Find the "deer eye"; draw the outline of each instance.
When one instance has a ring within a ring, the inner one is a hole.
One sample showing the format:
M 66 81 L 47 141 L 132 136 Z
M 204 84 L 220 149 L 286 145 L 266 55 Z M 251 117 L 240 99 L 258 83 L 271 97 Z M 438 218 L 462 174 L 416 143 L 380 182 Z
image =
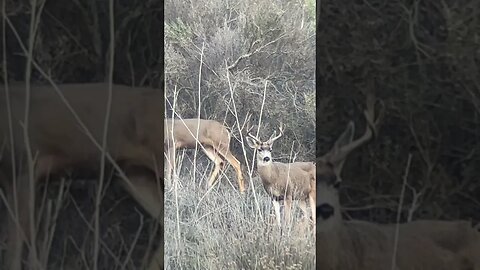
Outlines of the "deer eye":
M 262 152 L 263 150 L 264 149 L 260 148 L 259 147 L 258 152 Z

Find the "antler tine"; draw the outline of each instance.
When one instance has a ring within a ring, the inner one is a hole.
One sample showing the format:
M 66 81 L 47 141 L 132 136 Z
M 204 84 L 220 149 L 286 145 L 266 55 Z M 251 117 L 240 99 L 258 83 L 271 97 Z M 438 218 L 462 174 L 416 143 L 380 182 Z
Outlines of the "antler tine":
M 279 126 L 279 130 L 280 134 L 282 134 L 283 136 L 284 128 L 285 127 L 283 123 L 281 122 Z
M 377 101 L 380 105 L 380 110 L 379 108 L 378 113 L 375 117 L 375 106 L 377 102 L 375 95 L 372 90 L 371 92 L 367 94 L 367 108 L 364 112 L 365 117 L 367 121 L 367 128 L 371 129 L 373 138 L 377 135 L 378 129 L 379 126 L 383 119 L 385 109 L 385 105 L 383 101 L 379 100 Z
M 260 142 L 260 139 L 255 136 L 249 132 L 248 135 L 250 137 L 258 142 Z
M 260 142 L 260 139 L 255 136 L 249 132 L 253 129 L 254 126 L 250 126 L 252 127 L 249 127 L 247 131 L 247 135 L 253 139 L 258 142 Z
M 276 131 L 274 131 L 274 132 L 271 136 L 268 141 L 269 143 L 273 143 L 276 140 L 282 136 L 283 136 L 284 127 L 283 123 L 280 123 L 279 130 L 279 135 L 276 135 Z
M 250 119 L 252 114 L 249 112 L 248 111 L 245 117 L 245 121 L 244 119 L 241 129 L 243 131 L 246 126 L 247 129 L 247 133 L 250 132 L 251 128 Z
M 251 124 L 249 120 L 250 119 L 245 120 L 247 121 L 247 133 L 250 133 L 254 126 L 252 125 Z
M 381 100 L 379 100 L 380 107 L 379 112 L 374 123 L 374 136 L 376 136 L 378 131 L 377 131 L 383 120 L 385 109 L 385 103 Z
M 377 132 L 377 126 L 379 123 L 379 118 L 375 120 L 375 107 L 376 99 L 375 94 L 373 90 L 369 90 L 366 97 L 366 108 L 363 112 L 367 122 L 367 124 L 365 132 L 362 136 L 341 148 L 337 159 L 343 159 L 352 151 L 371 139 Z M 381 113 L 383 116 L 383 108 Z
M 247 122 L 247 135 L 258 142 L 262 141 L 257 137 L 250 133 L 251 131 L 255 126 L 256 125 L 251 125 L 250 120 L 251 114 L 250 114 L 246 117 L 248 117 Z

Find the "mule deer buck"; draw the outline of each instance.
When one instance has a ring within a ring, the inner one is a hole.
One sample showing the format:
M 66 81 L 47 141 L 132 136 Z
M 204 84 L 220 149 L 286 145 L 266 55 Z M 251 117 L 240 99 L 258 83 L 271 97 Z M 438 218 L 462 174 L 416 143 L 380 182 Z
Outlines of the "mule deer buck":
M 214 185 L 220 170 L 224 168 L 225 160 L 233 166 L 236 172 L 240 193 L 245 193 L 245 185 L 240 163 L 232 154 L 229 149 L 230 145 L 231 135 L 225 126 L 218 122 L 213 120 L 197 119 L 167 119 L 165 122 L 165 131 L 164 140 L 168 159 L 166 163 L 166 168 L 167 172 L 166 179 L 170 181 L 173 169 L 173 163 L 175 159 L 175 150 L 181 148 L 189 148 L 194 149 L 197 142 L 199 143 L 201 148 L 206 155 L 214 162 L 215 166 L 209 178 L 208 185 L 210 187 Z M 198 139 L 195 139 L 197 135 L 198 133 Z
M 345 270 L 365 270 L 396 269 L 400 270 L 467 269 L 474 269 L 474 258 L 472 252 L 478 253 L 478 236 L 471 241 L 465 240 L 475 234 L 463 234 L 457 229 L 465 227 L 443 223 L 443 231 L 434 228 L 441 223 L 427 222 L 416 222 L 409 224 L 402 224 L 400 228 L 400 235 L 396 243 L 394 225 L 382 225 L 361 221 L 344 221 L 341 215 L 338 188 L 341 178 L 341 170 L 348 154 L 369 140 L 375 132 L 378 122 L 373 120 L 373 99 L 367 99 L 367 110 L 365 114 L 367 121 L 366 131 L 360 139 L 353 140 L 354 132 L 354 125 L 351 121 L 345 130 L 328 153 L 317 159 L 316 189 L 317 193 L 316 205 L 317 221 L 316 226 L 317 236 L 316 240 L 317 248 L 316 264 L 318 269 Z M 469 242 L 463 248 L 453 245 L 459 241 Z M 456 235 L 445 235 L 454 231 Z
M 312 214 L 313 221 L 315 224 L 315 198 L 316 194 L 315 189 L 315 164 L 312 162 L 297 162 L 289 163 L 273 162 L 272 157 L 272 151 L 273 143 L 283 135 L 283 126 L 280 127 L 278 136 L 275 131 L 267 141 L 263 141 L 249 133 L 247 137 L 247 143 L 251 148 L 255 150 L 257 158 L 257 170 L 267 193 L 271 196 L 277 221 L 278 226 L 281 226 L 280 209 L 280 201 L 285 201 L 285 220 L 290 221 L 292 201 L 297 200 L 307 222 L 310 216 L 307 210 L 307 202 L 309 202 Z
M 9 228 L 5 269 L 19 270 L 22 266 L 22 257 L 24 242 L 28 242 L 30 257 L 35 264 L 36 247 L 31 245 L 35 237 L 35 191 L 35 185 L 50 175 L 61 175 L 73 170 L 80 174 L 99 174 L 101 167 L 102 146 L 101 146 L 108 95 L 108 85 L 100 83 L 92 84 L 67 84 L 56 86 L 32 86 L 30 94 L 30 105 L 26 113 L 26 96 L 24 84 L 17 84 L 9 86 L 9 95 L 4 87 L 0 88 L 0 142 L 5 142 L 4 154 L 0 156 L 0 174 L 4 174 L 7 179 L 6 187 L 7 202 L 14 215 L 9 218 Z M 162 176 L 164 150 L 160 139 L 164 134 L 163 122 L 164 111 L 163 92 L 158 90 L 114 85 L 112 91 L 111 110 L 105 149 L 106 163 L 116 169 L 121 184 L 148 213 L 159 221 L 163 233 L 163 192 L 164 186 Z M 150 269 L 163 269 L 163 246 L 161 245 L 155 256 L 156 262 L 152 260 Z

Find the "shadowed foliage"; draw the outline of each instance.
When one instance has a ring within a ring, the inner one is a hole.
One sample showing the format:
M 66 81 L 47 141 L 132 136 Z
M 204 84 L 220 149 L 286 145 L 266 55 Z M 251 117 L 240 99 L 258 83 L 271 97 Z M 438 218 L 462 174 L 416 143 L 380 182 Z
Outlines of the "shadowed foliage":
M 478 31 L 480 24 L 476 15 L 480 7 L 476 1 L 352 1 L 322 1 L 317 29 L 317 150 L 319 154 L 324 153 L 350 118 L 362 126 L 363 93 L 365 89 L 373 88 L 387 110 L 375 140 L 352 155 L 343 170 L 345 182 L 342 201 L 350 216 L 382 222 L 395 222 L 401 186 L 408 155 L 412 153 L 412 162 L 408 177 L 401 220 L 424 218 L 435 219 L 472 219 L 479 222 L 480 170 L 480 87 L 478 75 L 479 51 Z

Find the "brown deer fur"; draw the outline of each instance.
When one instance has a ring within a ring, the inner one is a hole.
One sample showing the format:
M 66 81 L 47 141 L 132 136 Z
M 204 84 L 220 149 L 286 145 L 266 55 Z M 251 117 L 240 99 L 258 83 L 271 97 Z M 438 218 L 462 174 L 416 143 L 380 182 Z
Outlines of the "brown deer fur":
M 338 184 L 341 180 L 340 173 L 348 153 L 362 144 L 353 142 L 354 124 L 350 123 L 346 130 L 339 138 L 330 152 L 317 159 L 316 189 L 317 193 L 316 209 L 317 215 L 316 239 L 317 249 L 317 269 L 342 270 L 380 270 L 387 269 L 410 270 L 432 270 L 436 269 L 467 270 L 478 270 L 478 256 L 480 240 L 477 232 L 468 224 L 464 222 L 418 221 L 400 225 L 399 240 L 395 243 L 395 224 L 381 225 L 369 222 L 359 221 L 344 221 L 342 218 L 338 193 Z M 370 120 L 367 129 L 375 129 Z M 391 265 L 395 254 L 395 260 L 394 269 Z
M 417 220 L 411 222 L 400 224 L 399 235 L 408 235 L 412 237 L 425 237 L 433 241 L 437 245 L 443 248 L 461 256 L 471 262 L 474 270 L 480 270 L 480 232 L 472 226 L 470 222 L 461 220 L 457 221 L 425 220 Z M 396 225 L 390 225 L 393 227 Z
M 213 186 L 217 179 L 218 174 L 224 166 L 224 159 L 233 166 L 237 174 L 237 179 L 240 192 L 245 192 L 245 185 L 240 162 L 234 157 L 230 151 L 230 145 L 231 135 L 225 126 L 218 122 L 213 120 L 195 119 L 170 119 L 165 121 L 165 134 L 164 139 L 168 159 L 165 165 L 167 172 L 166 178 L 170 180 L 173 168 L 172 163 L 174 161 L 175 149 L 180 148 L 195 148 L 196 143 L 197 129 L 198 127 L 198 138 L 199 148 L 215 163 L 215 167 L 211 174 L 208 182 L 209 186 Z
M 66 84 L 58 86 L 77 114 L 96 140 L 97 146 L 89 138 L 52 86 L 33 86 L 31 90 L 29 119 L 28 124 L 28 138 L 32 155 L 35 162 L 33 180 L 37 182 L 50 173 L 61 174 L 69 170 L 98 172 L 100 163 L 101 151 L 98 147 L 102 142 L 107 101 L 108 85 L 101 83 L 92 84 Z M 121 165 L 129 181 L 121 181 L 122 184 L 143 207 L 154 217 L 163 220 L 163 180 L 157 180 L 163 173 L 164 147 L 161 139 L 164 134 L 163 123 L 164 115 L 163 91 L 144 88 L 132 88 L 114 84 L 106 150 L 113 160 Z M 26 239 L 20 235 L 20 228 L 25 232 L 27 240 L 31 236 L 29 229 L 31 221 L 28 212 L 35 210 L 28 207 L 33 194 L 29 187 L 29 173 L 27 169 L 26 148 L 22 126 L 24 121 L 25 103 L 25 84 L 14 84 L 9 87 L 13 130 L 10 130 L 5 87 L 0 88 L 0 142 L 5 142 L 6 147 L 0 161 L 0 169 L 9 179 L 6 192 L 10 206 L 13 210 L 15 196 L 17 198 L 19 227 L 15 225 L 14 219 L 10 218 L 7 253 L 7 265 L 14 270 L 20 269 L 20 265 L 23 243 Z M 11 158 L 14 153 L 17 172 L 13 172 Z M 159 257 L 158 266 L 163 269 L 163 256 Z M 18 173 L 16 183 L 11 182 L 14 173 Z M 15 183 L 16 193 L 11 188 Z M 15 140 L 11 148 L 11 139 Z
M 299 162 L 289 163 L 273 162 L 271 154 L 273 144 L 275 140 L 282 136 L 282 128 L 280 128 L 280 135 L 276 136 L 273 134 L 267 141 L 263 142 L 253 135 L 248 134 L 247 141 L 248 145 L 256 151 L 257 159 L 257 170 L 267 193 L 271 196 L 277 220 L 277 224 L 281 227 L 280 210 L 279 201 L 285 201 L 285 220 L 290 222 L 290 215 L 293 200 L 298 200 L 307 222 L 309 215 L 306 204 L 309 203 L 311 208 L 313 222 L 315 223 L 315 215 L 314 211 L 315 199 L 315 175 L 315 166 L 313 162 Z
M 334 230 L 326 232 L 317 232 L 317 254 L 316 263 L 317 269 L 340 270 L 378 270 L 391 269 L 395 243 L 393 230 L 378 224 L 356 221 L 346 222 L 338 225 Z M 415 235 L 402 235 L 399 239 L 397 245 L 396 260 L 395 269 L 402 270 L 463 270 L 474 269 L 471 262 L 463 257 L 456 254 L 435 244 L 431 239 Z

